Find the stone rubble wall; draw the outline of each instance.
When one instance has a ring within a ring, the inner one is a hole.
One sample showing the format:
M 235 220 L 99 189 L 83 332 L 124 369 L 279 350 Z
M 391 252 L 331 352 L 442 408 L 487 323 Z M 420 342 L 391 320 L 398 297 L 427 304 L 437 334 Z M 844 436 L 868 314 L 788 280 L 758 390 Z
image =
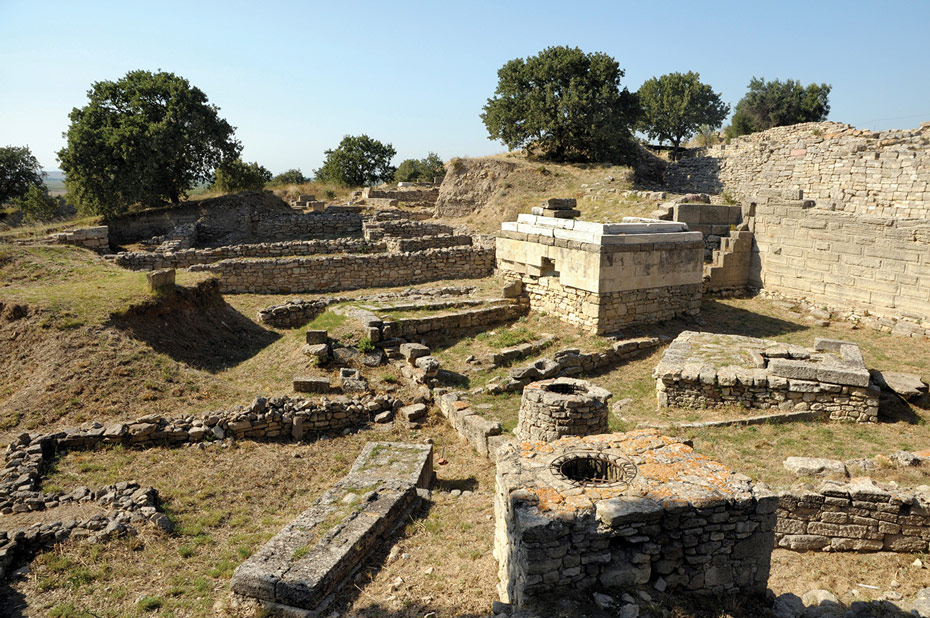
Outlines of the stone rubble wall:
M 443 393 L 438 399 L 438 406 L 440 411 L 446 418 L 454 430 L 480 454 L 495 461 L 497 451 L 501 446 L 509 441 L 509 437 L 502 435 L 502 426 L 499 422 L 485 418 L 476 412 L 463 397 L 464 393 L 458 392 Z
M 363 220 L 361 214 L 349 212 L 323 212 L 292 213 L 260 218 L 255 225 L 255 236 L 267 241 L 282 241 L 297 239 L 337 239 L 354 236 L 359 236 L 362 232 Z
M 262 322 L 278 328 L 297 328 L 305 324 L 324 312 L 334 299 L 322 299 L 310 301 L 302 299 L 293 299 L 285 303 L 264 308 L 258 311 L 258 319 Z
M 821 122 L 779 127 L 734 139 L 730 143 L 709 147 L 704 156 L 682 160 L 669 166 L 665 173 L 665 185 L 668 190 L 681 193 L 698 192 L 718 194 L 725 190 L 741 201 L 750 199 L 762 189 L 801 190 L 805 199 L 812 199 L 821 207 L 867 216 L 930 218 L 930 123 L 924 123 L 917 129 L 874 132 L 835 122 Z
M 618 331 L 631 326 L 654 323 L 682 316 L 695 316 L 699 314 L 702 284 L 689 284 L 598 294 L 562 285 L 556 277 L 535 277 L 525 274 L 522 278 L 525 293 L 528 297 L 532 309 L 552 314 L 569 323 L 596 334 L 605 334 Z
M 363 234 L 366 241 L 378 241 L 387 238 L 416 238 L 443 235 L 455 235 L 455 230 L 451 226 L 440 224 L 406 220 L 384 220 L 375 219 L 364 222 L 363 227 Z
M 327 292 L 362 288 L 412 285 L 436 280 L 481 278 L 488 276 L 494 268 L 494 250 L 470 247 L 456 247 L 401 254 L 348 255 L 324 257 L 280 258 L 261 260 L 237 259 L 225 260 L 208 265 L 191 266 L 192 271 L 210 272 L 220 276 L 222 292 L 263 293 Z
M 856 478 L 847 483 L 824 481 L 816 491 L 784 491 L 780 493 L 776 529 L 776 546 L 797 551 L 885 551 L 909 553 L 926 553 L 930 547 L 930 491 L 925 487 L 916 491 L 888 490 L 881 488 L 867 478 Z
M 52 516 L 25 529 L 0 530 L 0 582 L 15 564 L 36 552 L 70 539 L 77 540 L 85 539 L 97 543 L 122 536 L 137 534 L 134 525 L 148 521 L 169 532 L 172 528 L 171 520 L 158 508 L 159 502 L 157 491 L 152 487 L 141 488 L 138 483 L 122 481 L 96 490 L 80 487 L 70 492 L 43 493 L 39 491 L 18 491 L 11 499 L 4 502 L 3 512 L 20 513 L 36 510 L 47 511 L 52 514 L 57 507 L 66 505 L 91 504 L 100 507 L 101 511 L 84 519 L 55 520 Z
M 97 226 L 93 227 L 80 228 L 60 233 L 52 234 L 51 239 L 60 244 L 68 244 L 83 247 L 99 253 L 109 253 L 109 228 L 106 226 Z
M 801 297 L 839 310 L 903 320 L 900 326 L 891 325 L 903 334 L 914 336 L 930 336 L 930 221 L 871 216 L 825 210 L 805 200 L 786 200 L 773 191 L 763 191 L 753 198 L 755 247 L 750 272 L 750 285 L 792 297 Z
M 465 310 L 445 315 L 429 316 L 418 318 L 401 318 L 395 321 L 384 321 L 381 329 L 383 339 L 395 338 L 414 339 L 437 334 L 452 337 L 464 332 L 482 329 L 495 324 L 514 320 L 527 314 L 528 308 L 524 305 L 516 303 L 509 303 L 496 306 Z
M 264 258 L 344 253 L 384 252 L 388 249 L 387 244 L 380 242 L 373 243 L 359 238 L 339 238 L 302 241 L 233 245 L 204 249 L 185 249 L 168 252 L 160 251 L 152 251 L 122 252 L 115 255 L 113 261 L 119 266 L 132 270 L 149 270 L 167 268 L 187 268 L 194 265 L 212 263 L 226 259 L 247 258 Z
M 499 388 L 501 392 L 520 392 L 527 385 L 538 380 L 556 377 L 566 377 L 592 373 L 607 367 L 611 367 L 642 354 L 659 346 L 660 340 L 655 337 L 642 337 L 615 341 L 608 349 L 591 352 L 582 352 L 576 348 L 567 348 L 557 351 L 552 358 L 542 358 L 527 365 L 511 369 L 508 378 L 495 389 L 493 385 L 488 389 L 494 392 Z
M 386 190 L 371 188 L 364 188 L 362 194 L 362 199 L 387 199 L 396 200 L 400 202 L 431 202 L 435 203 L 439 194 L 439 188 L 423 189 Z
M 470 246 L 474 243 L 472 237 L 468 235 L 458 234 L 439 234 L 441 235 L 428 236 L 417 238 L 401 238 L 389 237 L 385 238 L 387 250 L 393 253 L 402 253 L 422 251 L 427 249 L 463 246 Z

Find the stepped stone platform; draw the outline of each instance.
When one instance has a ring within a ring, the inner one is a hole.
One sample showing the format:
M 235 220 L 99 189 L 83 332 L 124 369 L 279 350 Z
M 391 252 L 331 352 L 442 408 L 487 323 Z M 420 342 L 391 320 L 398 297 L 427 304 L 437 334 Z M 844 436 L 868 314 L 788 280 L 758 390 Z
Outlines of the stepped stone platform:
M 433 478 L 431 445 L 382 442 L 372 442 L 367 444 L 347 475 L 234 571 L 230 586 L 233 593 L 257 599 L 269 607 L 294 615 L 312 616 L 326 607 L 336 592 L 363 563 L 365 559 L 405 518 L 420 503 L 419 491 L 430 489 Z
M 820 412 L 829 418 L 867 422 L 877 422 L 880 390 L 873 384 L 858 346 L 851 342 L 817 338 L 812 349 L 751 337 L 684 331 L 672 342 L 654 371 L 659 407 L 702 408 L 737 405 L 749 408 Z
M 761 595 L 766 591 L 776 519 L 777 496 L 753 485 L 749 478 L 692 451 L 691 447 L 650 429 L 623 433 L 565 437 L 553 442 L 529 441 L 498 448 L 497 470 L 495 555 L 499 564 L 499 593 L 502 600 L 526 609 L 551 600 L 552 595 L 569 595 L 592 588 L 620 592 L 638 588 L 665 591 L 670 594 Z

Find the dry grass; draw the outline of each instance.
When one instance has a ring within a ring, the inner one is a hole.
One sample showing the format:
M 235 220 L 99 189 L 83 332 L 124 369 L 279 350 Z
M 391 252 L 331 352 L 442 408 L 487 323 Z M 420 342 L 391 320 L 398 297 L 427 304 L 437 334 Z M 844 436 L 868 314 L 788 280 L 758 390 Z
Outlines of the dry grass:
M 405 557 L 384 565 L 386 547 L 355 580 L 364 593 L 350 585 L 335 606 L 369 616 L 376 606 L 400 610 L 414 603 L 425 604 L 442 615 L 487 611 L 493 597 L 496 569 L 491 553 L 493 469 L 488 461 L 474 454 L 442 422 L 434 419 L 423 431 L 370 431 L 308 444 L 265 444 L 243 441 L 228 447 L 132 450 L 117 448 L 65 455 L 45 481 L 44 486 L 65 489 L 83 485 L 93 487 L 130 478 L 158 489 L 165 508 L 177 525 L 175 534 L 162 534 L 145 525 L 140 536 L 103 545 L 66 543 L 34 560 L 27 580 L 15 582 L 7 603 L 24 596 L 28 603 L 25 616 L 43 616 L 72 606 L 75 615 L 118 616 L 211 616 L 215 602 L 223 599 L 234 568 L 344 475 L 364 444 L 369 440 L 421 441 L 426 434 L 434 438 L 436 453 L 450 461 L 437 469 L 438 480 L 432 506 L 422 518 L 411 520 L 400 534 L 396 545 Z M 452 498 L 450 489 L 473 489 L 472 497 Z M 391 590 L 390 583 L 400 575 L 405 581 L 400 590 Z M 159 605 L 150 611 L 145 606 Z

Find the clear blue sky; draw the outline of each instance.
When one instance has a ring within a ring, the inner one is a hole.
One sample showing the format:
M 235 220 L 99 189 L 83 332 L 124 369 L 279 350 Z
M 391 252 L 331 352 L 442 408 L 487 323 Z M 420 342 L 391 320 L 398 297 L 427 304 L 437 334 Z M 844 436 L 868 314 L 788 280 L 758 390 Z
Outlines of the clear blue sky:
M 496 72 L 508 59 L 530 56 L 551 45 L 568 45 L 612 55 L 626 72 L 623 84 L 634 91 L 649 77 L 676 71 L 694 70 L 732 105 L 742 97 L 751 76 L 832 83 L 830 119 L 872 129 L 913 128 L 930 119 L 930 1 L 872 1 L 608 2 L 531 1 L 401 2 L 156 1 L 147 2 L 0 0 L 0 145 L 28 145 L 46 169 L 58 168 L 55 152 L 64 145 L 70 109 L 86 104 L 86 92 L 93 81 L 115 80 L 134 68 L 178 73 L 203 90 L 231 124 L 244 145 L 243 159 L 263 164 L 276 173 L 296 166 L 309 174 L 343 135 L 363 133 L 396 146 L 396 162 L 435 151 L 445 159 L 503 152 L 503 144 L 489 141 L 478 113 L 496 86 Z

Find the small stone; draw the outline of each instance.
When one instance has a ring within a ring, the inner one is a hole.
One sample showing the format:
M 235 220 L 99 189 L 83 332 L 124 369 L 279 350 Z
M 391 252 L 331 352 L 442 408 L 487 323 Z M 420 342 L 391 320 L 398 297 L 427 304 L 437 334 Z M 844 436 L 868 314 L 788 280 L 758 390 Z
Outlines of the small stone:
M 592 594 L 594 602 L 599 609 L 606 610 L 615 606 L 616 605 L 616 601 L 613 597 L 606 594 L 596 592 Z
M 829 591 L 822 589 L 815 589 L 807 592 L 802 596 L 802 602 L 807 607 L 819 607 L 825 604 L 830 605 L 839 605 L 837 597 Z

